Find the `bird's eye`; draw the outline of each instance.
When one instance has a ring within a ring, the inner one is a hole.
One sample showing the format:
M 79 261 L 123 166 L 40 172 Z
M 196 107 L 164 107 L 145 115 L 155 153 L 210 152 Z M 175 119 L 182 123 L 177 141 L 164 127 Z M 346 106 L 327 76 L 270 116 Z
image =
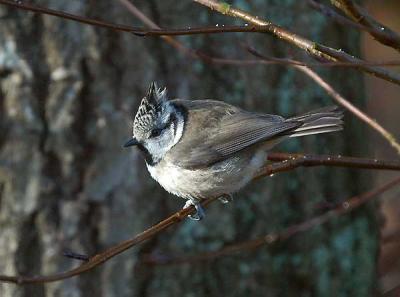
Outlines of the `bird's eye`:
M 154 129 L 151 131 L 150 138 L 154 138 L 160 136 L 163 130 L 164 129 L 157 128 L 155 129 Z

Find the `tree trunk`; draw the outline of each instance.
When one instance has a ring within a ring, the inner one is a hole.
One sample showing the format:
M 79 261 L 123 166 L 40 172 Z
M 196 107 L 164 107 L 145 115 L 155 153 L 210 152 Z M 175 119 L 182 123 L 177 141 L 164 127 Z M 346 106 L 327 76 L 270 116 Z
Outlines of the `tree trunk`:
M 149 176 L 139 151 L 122 149 L 121 145 L 130 135 L 134 113 L 150 82 L 154 80 L 169 87 L 169 96 L 194 99 L 213 98 L 239 105 L 246 109 L 288 116 L 331 104 L 331 99 L 304 75 L 284 66 L 260 66 L 244 67 L 211 65 L 185 56 L 158 38 L 142 38 L 0 6 L 0 273 L 30 275 L 55 273 L 75 266 L 74 261 L 63 257 L 63 251 L 70 249 L 90 255 L 142 231 L 183 206 L 184 201 L 169 195 Z M 260 180 L 236 196 L 234 201 L 227 205 L 214 204 L 206 210 L 206 219 L 201 222 L 186 221 L 159 236 L 111 260 L 101 267 L 76 278 L 51 284 L 30 286 L 0 285 L 0 297 L 57 296 L 119 296 L 372 296 L 376 282 L 376 260 L 378 248 L 378 224 L 374 208 L 366 207 L 278 244 L 215 260 L 177 265 L 148 265 L 140 261 L 142 256 L 173 255 L 178 256 L 219 249 L 225 244 L 251 239 L 305 220 L 321 212 L 317 206 L 327 202 L 335 203 L 367 189 L 365 173 L 344 169 L 306 168 Z M 360 55 L 358 32 L 333 24 L 300 1 L 237 1 L 233 3 L 315 40 Z M 229 58 L 249 56 L 238 42 L 246 41 L 268 55 L 285 57 L 294 55 L 303 59 L 305 54 L 266 34 L 227 34 L 179 38 L 187 45 L 213 55 Z M 165 28 L 239 23 L 188 1 L 151 1 L 137 4 L 146 14 Z M 344 132 L 291 140 L 278 148 L 285 151 L 363 156 L 366 142 L 358 122 L 346 115 Z M 41 0 L 38 4 L 56 9 L 119 23 L 142 25 L 116 1 L 59 1 Z M 364 104 L 362 78 L 358 72 L 333 68 L 320 71 L 341 92 L 360 106 Z

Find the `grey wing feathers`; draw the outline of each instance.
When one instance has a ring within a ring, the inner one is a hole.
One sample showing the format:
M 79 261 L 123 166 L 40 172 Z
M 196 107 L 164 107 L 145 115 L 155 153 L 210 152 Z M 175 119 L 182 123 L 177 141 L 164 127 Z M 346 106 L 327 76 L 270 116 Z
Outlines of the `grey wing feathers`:
M 176 100 L 176 102 L 189 110 L 184 134 L 179 144 L 173 147 L 174 160 L 170 160 L 176 165 L 187 168 L 205 167 L 223 160 L 244 149 L 265 141 L 282 139 L 286 137 L 297 136 L 319 133 L 324 129 L 328 132 L 341 129 L 341 112 L 337 111 L 336 107 L 323 108 L 306 114 L 288 119 L 275 115 L 251 113 L 222 102 L 209 100 L 188 101 L 184 100 Z
M 226 131 L 222 131 L 216 135 L 214 142 L 214 149 L 223 156 L 227 156 L 260 142 L 264 141 L 284 132 L 295 129 L 301 125 L 297 122 L 285 122 L 283 118 L 272 118 L 261 115 L 247 113 L 243 112 L 243 114 L 238 115 L 233 119 L 229 119 L 224 123 L 223 128 Z
M 175 157 L 173 161 L 176 165 L 187 168 L 203 167 L 223 160 L 235 153 L 261 142 L 271 138 L 276 135 L 299 127 L 301 123 L 296 121 L 286 122 L 284 118 L 274 115 L 251 113 L 222 102 L 207 100 L 199 100 L 197 101 L 187 102 L 190 106 L 184 134 L 180 142 L 173 149 L 173 155 L 180 157 Z M 178 100 L 185 107 L 189 107 L 184 100 Z

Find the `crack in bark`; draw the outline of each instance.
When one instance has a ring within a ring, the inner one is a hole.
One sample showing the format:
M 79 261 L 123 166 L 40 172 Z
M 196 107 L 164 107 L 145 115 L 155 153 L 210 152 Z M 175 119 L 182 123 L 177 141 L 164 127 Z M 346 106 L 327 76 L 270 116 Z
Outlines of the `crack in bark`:
M 78 185 L 71 195 L 76 198 L 84 189 L 86 170 L 95 153 L 95 146 L 90 141 L 87 134 L 87 126 L 94 107 L 91 105 L 90 100 L 91 87 L 93 79 L 86 59 L 84 56 L 80 62 L 80 71 L 82 78 L 82 87 L 77 97 L 77 106 L 76 117 L 72 127 L 72 129 L 77 136 L 76 144 L 82 148 L 82 152 L 76 156 L 75 168 L 78 174 Z

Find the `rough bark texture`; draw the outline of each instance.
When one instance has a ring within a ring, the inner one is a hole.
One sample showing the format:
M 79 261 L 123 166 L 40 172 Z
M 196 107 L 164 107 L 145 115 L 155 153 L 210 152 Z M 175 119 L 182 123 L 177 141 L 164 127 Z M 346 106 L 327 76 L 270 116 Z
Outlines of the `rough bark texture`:
M 216 98 L 253 110 L 289 115 L 330 104 L 331 100 L 312 82 L 301 74 L 283 66 L 220 67 L 189 59 L 157 38 L 142 38 L 91 27 L 51 17 L 17 11 L 0 6 L 0 272 L 6 274 L 48 274 L 73 267 L 74 262 L 61 256 L 65 249 L 91 254 L 136 234 L 182 206 L 183 201 L 168 195 L 151 179 L 138 152 L 120 148 L 123 141 L 130 136 L 133 114 L 149 83 L 154 80 L 169 87 L 169 95 L 185 98 Z M 322 202 L 336 202 L 367 189 L 366 174 L 359 171 L 318 169 L 302 169 L 261 180 L 241 193 L 228 205 L 214 205 L 208 209 L 206 219 L 200 223 L 188 221 L 110 261 L 103 266 L 80 277 L 48 285 L 30 286 L 0 285 L 0 297 L 105 296 L 345 296 L 372 296 L 375 287 L 378 225 L 374 208 L 365 208 L 280 244 L 235 256 L 205 262 L 175 266 L 148 266 L 138 262 L 142 255 L 170 254 L 179 255 L 217 249 L 225 244 L 241 241 L 284 228 L 321 212 L 315 205 Z M 359 37 L 357 33 L 333 24 L 308 8 L 303 1 L 233 1 L 234 5 L 254 12 L 316 40 L 359 54 Z M 229 57 L 247 57 L 238 41 L 246 40 L 270 56 L 305 55 L 267 35 L 230 34 L 179 38 L 188 45 L 212 54 Z M 164 27 L 183 27 L 189 25 L 239 23 L 187 1 L 160 1 L 150 0 L 136 3 L 149 16 Z M 365 139 L 357 121 L 347 117 L 345 132 L 288 141 L 281 150 L 361 155 L 365 152 Z M 35 2 L 43 6 L 126 24 L 141 24 L 115 1 L 65 1 L 44 0 Z M 362 78 L 357 72 L 333 68 L 322 72 L 341 92 L 363 105 Z

